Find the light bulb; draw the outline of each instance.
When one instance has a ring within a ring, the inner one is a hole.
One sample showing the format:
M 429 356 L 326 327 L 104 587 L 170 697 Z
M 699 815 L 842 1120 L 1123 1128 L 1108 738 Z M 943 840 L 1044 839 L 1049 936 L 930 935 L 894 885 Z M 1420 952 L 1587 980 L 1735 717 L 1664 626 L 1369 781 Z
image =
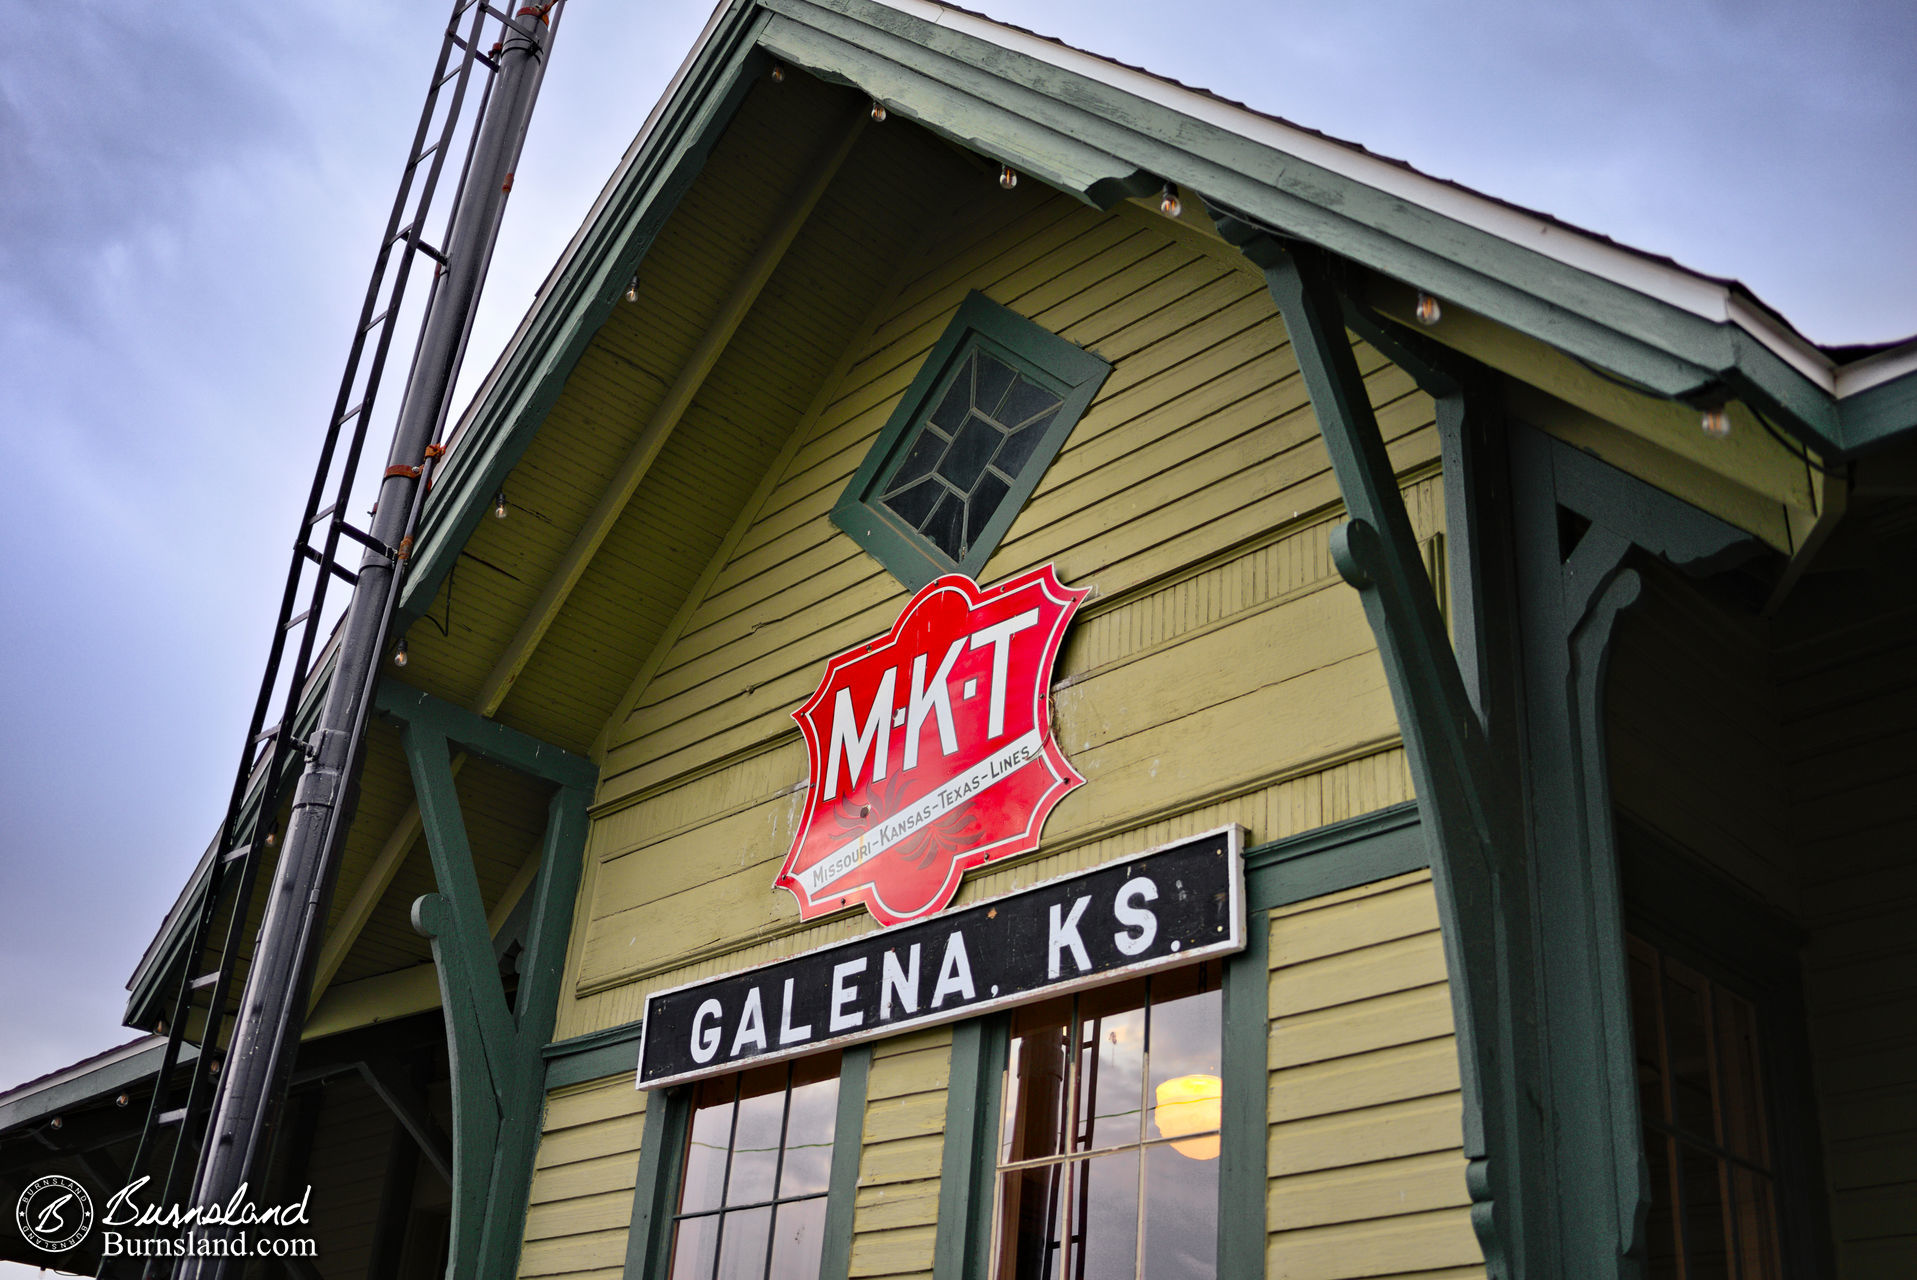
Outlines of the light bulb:
M 1700 426 L 1704 434 L 1712 439 L 1724 439 L 1731 433 L 1732 425 L 1726 407 L 1719 406 L 1702 410 Z
M 1017 172 L 1010 165 L 1004 165 L 999 178 L 999 185 L 1003 188 L 1008 190 L 1016 187 L 1019 179 Z
M 1176 193 L 1175 187 L 1168 182 L 1163 188 L 1160 206 L 1161 212 L 1170 217 L 1176 218 L 1180 216 L 1182 211 L 1182 204 Z
M 775 63 L 771 71 L 771 79 L 776 83 L 782 83 L 785 78 L 786 72 L 783 64 L 777 64 Z
M 116 1096 L 115 1103 L 117 1107 L 123 1108 L 129 1105 L 130 1101 L 130 1095 L 124 1092 Z
M 496 492 L 495 499 L 494 514 L 497 519 L 505 519 L 508 513 L 508 505 L 502 489 Z
M 1435 325 L 1441 319 L 1442 311 L 1440 303 L 1434 296 L 1419 292 L 1414 314 L 1419 323 L 1426 326 Z
M 887 118 L 887 109 L 875 99 L 871 106 L 870 116 L 873 122 L 882 124 Z
M 629 303 L 636 303 L 639 299 L 639 289 L 636 275 L 629 284 L 624 294 L 625 300 Z
M 277 843 L 277 834 L 273 832 L 266 833 L 264 843 L 269 847 L 274 847 Z
M 398 641 L 393 652 L 393 664 L 398 667 L 405 667 L 408 662 L 408 655 L 405 637 L 401 636 Z

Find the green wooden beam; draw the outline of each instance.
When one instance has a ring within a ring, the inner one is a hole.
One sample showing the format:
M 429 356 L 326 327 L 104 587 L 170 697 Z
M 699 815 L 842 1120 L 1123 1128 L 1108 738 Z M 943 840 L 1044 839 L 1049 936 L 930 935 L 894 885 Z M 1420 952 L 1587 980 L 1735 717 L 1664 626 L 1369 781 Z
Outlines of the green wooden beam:
M 1293 904 L 1430 866 L 1430 848 L 1420 824 L 1417 802 L 1406 802 L 1244 851 L 1248 909 L 1255 912 Z
M 587 759 L 388 677 L 380 681 L 375 700 L 375 711 L 405 729 L 420 727 L 472 754 L 509 768 L 568 788 L 591 789 L 597 782 L 597 766 Z
M 1453 649 L 1345 328 L 1346 311 L 1329 258 L 1306 246 L 1286 247 L 1244 222 L 1224 216 L 1219 230 L 1262 269 L 1284 321 L 1350 519 L 1331 536 L 1333 559 L 1348 582 L 1359 590 L 1388 677 L 1418 798 L 1441 918 L 1458 1046 L 1473 1221 L 1491 1276 L 1523 1275 L 1529 1268 L 1509 1254 L 1525 1240 L 1524 1217 L 1538 1190 L 1533 1174 L 1544 1137 L 1523 1107 L 1526 1052 L 1505 1012 L 1529 995 L 1518 959 L 1527 954 L 1523 912 L 1509 907 L 1524 900 L 1521 846 L 1509 830 L 1512 811 Z
M 1269 1121 L 1267 1110 L 1269 1087 L 1269 911 L 1255 910 L 1248 913 L 1246 947 L 1224 962 L 1222 997 L 1224 1034 L 1221 1066 L 1223 1083 L 1216 1274 L 1224 1280 L 1248 1280 L 1265 1275 Z
M 822 1230 L 822 1251 L 819 1280 L 846 1280 L 850 1273 L 858 1181 L 863 1150 L 863 1129 L 872 1054 L 870 1043 L 847 1048 L 842 1053 L 826 1216 Z
M 932 1272 L 934 1280 L 983 1280 L 991 1257 L 991 1231 L 995 1191 L 995 1155 L 1002 1085 L 1009 1049 L 1009 1018 L 1000 1014 L 967 1020 L 953 1026 L 945 1132 L 943 1139 L 938 1214 Z
M 517 1261 L 544 1098 L 546 1071 L 542 1051 L 550 1038 L 588 822 L 590 777 L 577 770 L 573 757 L 460 710 L 390 684 L 382 686 L 382 710 L 402 720 L 402 745 L 412 776 L 438 890 L 414 902 L 414 928 L 431 939 L 447 1027 L 454 1119 L 450 1275 L 505 1279 L 513 1274 Z M 550 803 L 539 868 L 530 896 L 528 928 L 515 1003 L 508 1003 L 450 767 L 451 740 L 470 751 L 571 781 L 557 789 Z
M 545 1089 L 549 1091 L 570 1085 L 636 1071 L 638 1049 L 644 1022 L 636 1021 L 619 1026 L 551 1043 L 541 1051 L 546 1064 Z

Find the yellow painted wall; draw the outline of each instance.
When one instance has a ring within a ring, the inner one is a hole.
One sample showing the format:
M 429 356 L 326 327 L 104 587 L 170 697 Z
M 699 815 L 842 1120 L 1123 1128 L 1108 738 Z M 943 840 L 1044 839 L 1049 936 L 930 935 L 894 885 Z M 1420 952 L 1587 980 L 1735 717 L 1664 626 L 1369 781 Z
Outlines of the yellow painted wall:
M 1417 872 L 1272 911 L 1270 925 L 1267 1276 L 1289 1280 L 1332 1280 L 1373 1275 L 1466 1277 L 1485 1274 L 1469 1215 L 1462 1141 L 1458 1063 L 1434 891 L 1428 872 Z
M 988 583 L 1049 559 L 1067 583 L 1093 588 L 1063 650 L 1053 694 L 1058 738 L 1088 781 L 1050 816 L 1042 855 L 969 876 L 959 901 L 977 900 L 1229 821 L 1268 841 L 1411 798 L 1386 681 L 1357 598 L 1332 569 L 1326 539 L 1338 516 L 1336 487 L 1278 318 L 1261 280 L 1218 243 L 1130 205 L 1104 215 L 1041 191 L 983 204 L 947 233 L 875 312 L 713 565 L 663 655 L 601 737 L 602 778 L 556 1035 L 572 1036 L 637 1020 L 647 993 L 823 945 L 870 929 L 863 913 L 802 925 L 790 896 L 771 887 L 804 801 L 805 752 L 789 713 L 813 691 L 827 658 L 888 628 L 909 593 L 827 519 L 831 507 L 960 301 L 974 288 L 1114 362 L 1114 371 L 981 577 Z M 1417 879 L 1389 893 L 1344 895 L 1315 915 L 1295 908 L 1275 922 L 1274 1057 L 1273 1093 L 1290 1124 L 1326 1123 L 1343 1111 L 1393 1130 L 1391 1104 L 1415 1113 L 1404 1142 L 1363 1169 L 1300 1166 L 1274 1127 L 1273 1257 L 1312 1275 L 1311 1234 L 1378 1218 L 1422 1249 L 1456 1249 L 1463 1191 L 1456 1118 L 1456 1066 L 1428 883 Z M 933 1250 L 950 1034 L 941 1028 L 875 1044 L 854 1228 L 854 1276 L 926 1275 Z M 622 1261 L 641 1122 L 629 1075 L 552 1094 L 522 1269 L 526 1275 L 595 1274 Z M 1436 546 L 1444 511 L 1431 404 L 1400 371 L 1363 347 L 1359 353 L 1419 537 Z M 1293 1084 L 1341 1056 L 1362 1064 L 1395 1053 L 1424 1065 L 1431 1087 L 1415 1096 L 1299 1112 Z M 1339 969 L 1360 953 L 1337 1008 L 1285 983 L 1292 967 Z M 1347 946 L 1305 954 L 1288 941 L 1352 909 L 1369 921 Z M 1408 1217 L 1405 1188 L 1431 1203 Z M 1424 1026 L 1416 1043 L 1390 1038 Z

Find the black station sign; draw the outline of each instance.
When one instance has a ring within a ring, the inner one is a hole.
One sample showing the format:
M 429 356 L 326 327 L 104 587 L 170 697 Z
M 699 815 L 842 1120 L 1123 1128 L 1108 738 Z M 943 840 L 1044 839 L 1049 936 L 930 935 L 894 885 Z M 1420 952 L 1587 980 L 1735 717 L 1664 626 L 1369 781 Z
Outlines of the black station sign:
M 1238 950 L 1244 945 L 1242 829 L 1233 825 L 985 902 L 726 976 L 651 994 L 645 1006 L 637 1082 L 642 1089 L 663 1086 L 1045 998 L 1067 990 Z

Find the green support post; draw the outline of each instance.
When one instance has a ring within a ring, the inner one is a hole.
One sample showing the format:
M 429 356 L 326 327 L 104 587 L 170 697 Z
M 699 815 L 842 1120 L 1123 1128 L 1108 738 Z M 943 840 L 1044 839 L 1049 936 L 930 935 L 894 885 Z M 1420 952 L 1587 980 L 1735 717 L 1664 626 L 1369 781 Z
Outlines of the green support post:
M 431 940 L 447 1027 L 454 1124 L 450 1277 L 508 1280 L 516 1269 L 545 1089 L 544 1048 L 551 1036 L 572 909 L 578 889 L 595 767 L 587 760 L 390 681 L 379 689 L 379 711 L 399 721 L 438 889 L 414 902 L 414 927 Z M 537 877 L 529 890 L 531 907 L 515 1005 L 508 1003 L 451 771 L 452 744 L 559 784 L 551 800 Z
M 1518 1276 L 1535 1269 L 1513 1254 L 1529 1239 L 1522 1223 L 1541 1189 L 1539 1121 L 1523 1102 L 1529 1053 L 1510 1011 L 1528 1004 L 1528 927 L 1521 847 L 1509 830 L 1511 807 L 1450 642 L 1345 326 L 1345 306 L 1323 253 L 1309 247 L 1280 245 L 1270 234 L 1227 215 L 1219 217 L 1219 231 L 1260 267 L 1282 316 L 1350 519 L 1332 534 L 1332 554 L 1343 578 L 1359 590 L 1388 678 L 1418 798 L 1439 907 L 1458 1045 L 1471 1216 L 1491 1277 Z

